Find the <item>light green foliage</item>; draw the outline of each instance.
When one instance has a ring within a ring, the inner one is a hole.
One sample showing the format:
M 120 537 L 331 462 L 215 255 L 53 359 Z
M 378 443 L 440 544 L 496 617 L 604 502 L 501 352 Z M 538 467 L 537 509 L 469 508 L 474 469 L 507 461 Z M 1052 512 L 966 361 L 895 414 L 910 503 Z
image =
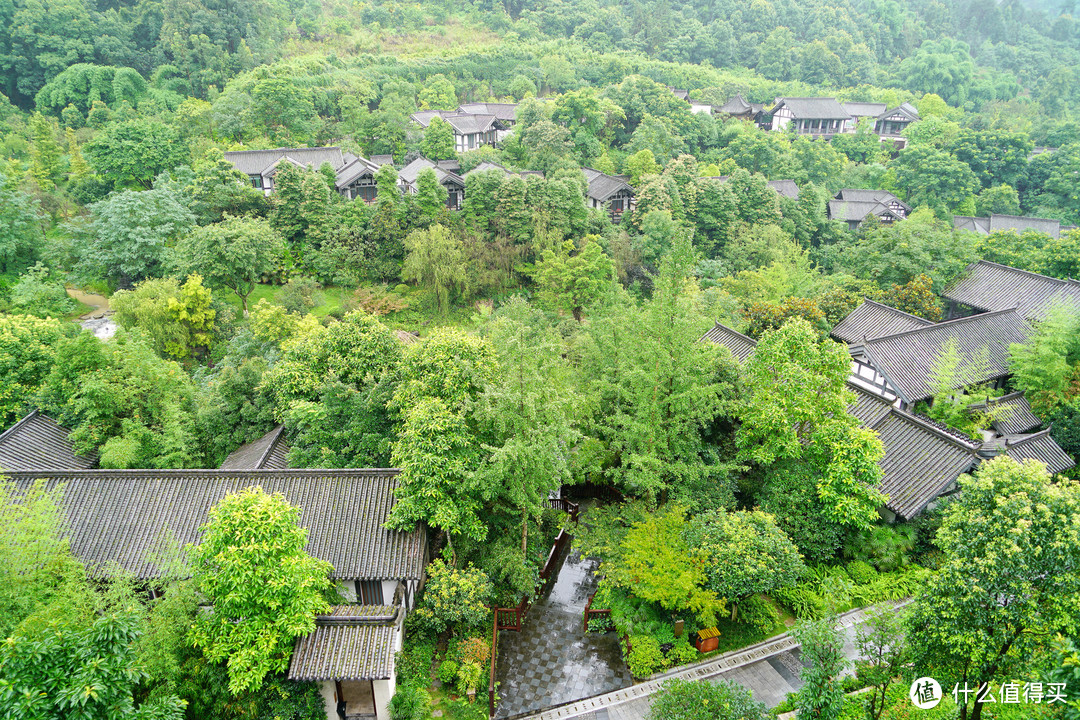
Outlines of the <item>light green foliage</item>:
M 172 126 L 153 120 L 139 119 L 107 125 L 86 147 L 92 166 L 97 173 L 106 178 L 117 188 L 130 188 L 149 189 L 154 178 L 162 172 L 172 170 L 188 161 L 187 153 L 178 133 Z
M 186 359 L 205 351 L 213 339 L 215 311 L 210 307 L 211 291 L 202 285 L 200 275 L 191 275 L 182 286 L 175 278 L 145 280 L 129 291 L 119 291 L 113 295 L 111 302 L 117 323 L 126 328 L 142 327 L 158 353 L 180 359 Z
M 739 601 L 755 593 L 768 593 L 776 587 L 793 584 L 803 571 L 803 565 L 797 549 L 777 525 L 773 517 L 761 511 L 746 511 L 726 512 L 721 510 L 702 514 L 691 520 L 686 531 L 687 541 L 692 555 L 704 563 L 708 587 L 716 591 L 719 597 L 726 598 L 735 619 Z
M 440 399 L 454 412 L 463 412 L 497 376 L 498 368 L 496 352 L 490 341 L 473 336 L 456 329 L 447 328 L 437 330 L 420 343 L 409 348 L 406 352 L 400 375 L 400 382 L 395 394 L 391 408 L 404 413 L 424 398 L 434 397 Z
M 618 562 L 603 563 L 602 571 L 612 582 L 644 600 L 657 603 L 665 609 L 676 611 L 681 610 L 693 612 L 704 627 L 715 625 L 717 616 L 725 610 L 725 600 L 712 588 L 702 562 L 695 557 L 686 535 L 686 509 L 681 507 L 669 506 L 647 519 L 634 524 L 627 532 L 621 543 L 621 556 Z
M 390 446 L 397 436 L 386 408 L 388 400 L 392 397 L 393 385 L 388 371 L 374 386 L 361 390 L 336 380 L 326 380 L 318 401 L 300 400 L 292 403 L 285 416 L 285 426 L 291 437 L 290 462 L 295 467 L 318 467 L 335 468 L 358 467 L 390 467 Z
M 911 206 L 924 205 L 948 208 L 954 207 L 976 193 L 980 187 L 979 180 L 970 167 L 947 152 L 924 146 L 916 145 L 901 152 L 900 157 L 891 164 L 895 170 L 897 187 L 905 192 L 905 197 Z
M 113 193 L 109 197 L 90 206 L 92 220 L 84 236 L 77 238 L 75 251 L 80 260 L 80 268 L 91 277 L 108 279 L 114 282 L 126 281 L 131 282 L 164 275 L 170 259 L 170 248 L 193 227 L 195 218 L 174 193 L 166 188 L 141 191 L 125 191 Z
M 451 230 L 437 223 L 425 230 L 414 230 L 405 239 L 405 246 L 408 253 L 402 268 L 402 278 L 409 280 L 414 280 L 427 288 L 434 295 L 439 312 L 444 314 L 448 307 L 452 291 L 463 292 L 466 275 L 466 269 L 463 245 Z
M 676 678 L 665 681 L 654 698 L 649 710 L 649 720 L 765 720 L 770 716 L 764 705 L 754 700 L 749 690 L 739 685 L 726 681 L 715 682 L 699 681 L 689 681 Z
M 199 589 L 215 607 L 212 613 L 201 613 L 192 628 L 191 641 L 213 662 L 226 661 L 229 672 L 229 690 L 236 694 L 258 688 L 268 674 L 286 670 L 295 638 L 314 631 L 316 614 L 330 610 L 322 592 L 330 587 L 329 575 L 334 569 L 327 563 L 306 554 L 307 530 L 299 526 L 300 509 L 290 505 L 281 494 L 269 495 L 256 486 L 225 497 L 210 510 L 201 543 L 191 549 L 193 577 Z
M 935 540 L 945 559 L 917 597 L 905 628 L 916 673 L 933 676 L 945 687 L 967 682 L 972 687 L 1025 675 L 1037 653 L 1055 631 L 1074 632 L 1080 612 L 1080 577 L 1071 570 L 1080 560 L 1080 490 L 1075 483 L 1052 484 L 1043 464 L 1031 459 L 1021 464 L 1004 455 L 982 463 L 975 477 L 961 476 L 959 497 L 944 510 L 944 519 Z M 966 703 L 977 718 L 980 704 L 974 696 Z
M 457 97 L 453 83 L 442 74 L 436 74 L 427 79 L 418 94 L 417 99 L 421 109 L 448 110 L 454 110 L 457 105 Z
M 273 269 L 284 253 L 284 242 L 267 220 L 227 216 L 223 222 L 198 228 L 181 239 L 173 256 L 173 263 L 187 273 L 200 273 L 211 287 L 225 287 L 231 289 L 241 302 L 245 316 L 248 310 L 246 301 L 259 281 Z
M 75 330 L 72 324 L 52 319 L 42 319 L 25 315 L 1 314 L 0 319 L 0 421 L 7 428 L 26 412 L 31 398 L 48 376 L 56 358 L 56 347 L 61 338 L 73 334 Z
M 570 312 L 580 323 L 585 308 L 593 304 L 609 291 L 614 278 L 614 269 L 611 259 L 605 255 L 596 235 L 584 237 L 582 247 L 574 254 L 575 246 L 572 240 L 564 241 L 561 248 L 547 254 L 538 265 L 536 277 L 543 300 L 554 308 Z
M 1054 665 L 1051 675 L 1051 681 L 1059 683 L 1065 683 L 1064 694 L 1068 699 L 1063 714 L 1064 720 L 1077 720 L 1080 716 L 1080 648 L 1074 640 L 1058 635 L 1053 639 Z
M 14 310 L 43 317 L 63 317 L 74 309 L 75 303 L 67 294 L 63 281 L 54 277 L 48 268 L 40 262 L 24 272 L 11 289 L 11 305 Z
M 990 375 L 988 354 L 985 348 L 969 356 L 964 356 L 959 352 L 955 338 L 951 338 L 940 348 L 928 378 L 934 391 L 933 402 L 924 412 L 932 418 L 979 439 L 979 430 L 989 427 L 995 415 L 995 410 L 977 412 L 970 410 L 970 405 L 976 402 L 1000 396 L 1001 392 L 987 387 L 984 381 Z
M 1066 400 L 1070 370 L 1069 359 L 1077 350 L 1077 321 L 1074 315 L 1062 305 L 1050 308 L 1042 321 L 1036 322 L 1034 332 L 1025 343 L 1011 345 L 1009 349 L 1009 369 L 1017 386 L 1023 389 L 1034 412 L 1042 416 L 1052 411 Z
M 625 159 L 623 166 L 625 173 L 630 176 L 630 182 L 634 187 L 638 187 L 641 183 L 643 178 L 648 175 L 658 175 L 661 171 L 661 167 L 656 161 L 652 150 L 645 148 L 631 155 Z
M 484 572 L 472 566 L 459 570 L 448 565 L 441 559 L 436 559 L 427 568 L 428 577 L 425 584 L 422 607 L 430 611 L 435 619 L 441 626 L 440 633 L 448 627 L 463 630 L 470 627 L 480 627 L 489 616 L 486 604 L 490 598 L 491 586 Z
M 39 607 L 48 603 L 57 593 L 63 578 L 80 570 L 79 563 L 71 556 L 68 540 L 62 535 L 63 511 L 63 485 L 49 489 L 44 480 L 37 480 L 23 490 L 5 478 L 0 478 L 0 636 L 8 637 L 16 626 Z
M 835 720 L 841 716 L 845 700 L 843 691 L 840 686 L 839 676 L 846 666 L 843 639 L 830 618 L 816 621 L 801 621 L 792 631 L 793 636 L 801 643 L 801 659 L 804 665 L 800 675 L 805 684 L 798 690 L 796 699 L 797 719 L 802 720 L 808 718 Z
M 268 342 L 280 345 L 286 341 L 311 333 L 322 332 L 322 327 L 313 315 L 303 315 L 288 311 L 280 305 L 270 303 L 264 298 L 258 301 L 252 309 L 249 318 L 249 328 L 255 338 L 261 342 Z
M 631 649 L 626 659 L 628 668 L 633 676 L 637 678 L 645 678 L 662 669 L 664 665 L 664 657 L 661 651 L 659 641 L 651 635 L 634 635 L 629 638 L 631 645 Z
M 448 160 L 456 157 L 456 142 L 453 127 L 439 116 L 432 118 L 424 133 L 420 148 L 423 155 L 433 161 Z
M 46 192 L 55 187 L 55 182 L 60 179 L 61 171 L 60 163 L 62 150 L 56 138 L 57 130 L 55 122 L 35 112 L 30 121 L 30 128 L 33 140 L 31 148 L 31 174 L 37 182 L 39 187 Z
M 851 528 L 869 528 L 878 520 L 877 509 L 889 499 L 879 488 L 883 472 L 878 464 L 885 455 L 883 444 L 872 429 L 841 423 L 827 423 L 815 441 L 810 454 L 819 456 L 818 463 L 825 469 L 817 485 L 817 493 L 831 520 L 838 524 Z

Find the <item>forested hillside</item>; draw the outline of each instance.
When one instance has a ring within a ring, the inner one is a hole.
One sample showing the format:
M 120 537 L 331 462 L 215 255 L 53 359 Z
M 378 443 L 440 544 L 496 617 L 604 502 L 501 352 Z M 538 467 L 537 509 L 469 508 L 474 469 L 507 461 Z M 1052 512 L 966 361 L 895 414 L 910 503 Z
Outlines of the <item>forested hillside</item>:
M 560 492 L 582 487 L 608 501 L 575 529 L 578 551 L 600 563 L 605 578 L 592 606 L 612 611 L 599 630 L 618 632 L 636 678 L 698 657 L 682 632 L 716 629 L 729 650 L 849 608 L 919 593 L 906 651 L 858 680 L 878 705 L 905 703 L 889 685 L 913 666 L 959 683 L 1075 678 L 1080 550 L 1075 460 L 1080 456 L 1080 345 L 1077 341 L 1080 225 L 1080 20 L 1054 2 L 927 0 L 360 2 L 299 0 L 12 0 L 0 8 L 0 430 L 38 411 L 92 472 L 218 468 L 237 448 L 273 437 L 290 468 L 400 468 L 385 528 L 430 533 L 430 588 L 405 622 L 406 651 L 398 656 L 394 720 L 426 720 L 430 700 L 456 718 L 485 717 L 485 707 L 445 696 L 486 689 L 494 606 L 527 606 L 569 506 Z M 236 585 L 251 592 L 235 611 L 267 620 L 255 642 L 197 609 L 200 600 L 233 606 L 237 594 L 215 575 L 215 552 L 195 546 L 196 573 L 181 562 L 157 579 L 99 584 L 67 542 L 61 489 L 32 486 L 34 469 L 0 488 L 0 628 L 14 639 L 0 646 L 0 717 L 53 717 L 72 704 L 109 706 L 87 718 L 323 718 L 317 686 L 288 679 L 289 652 L 334 602 L 325 564 L 302 554 L 311 512 L 254 491 L 221 503 L 211 535 L 226 553 L 252 511 L 267 513 L 297 571 L 296 622 L 274 624 L 277 600 L 236 561 Z M 867 341 L 969 321 L 991 329 L 918 346 L 920 392 L 874 399 L 852 381 L 852 356 L 879 363 Z M 467 138 L 454 111 L 471 102 L 510 112 Z M 844 113 L 779 122 L 785 99 Z M 72 675 L 69 656 L 116 658 L 100 675 Z M 931 445 L 887 434 L 902 426 Z M 80 696 L 93 680 L 113 694 Z M 927 617 L 952 619 L 936 636 Z M 1037 442 L 1051 454 L 1019 455 Z M 896 622 L 886 644 L 903 645 Z M 833 676 L 824 695 L 843 697 Z

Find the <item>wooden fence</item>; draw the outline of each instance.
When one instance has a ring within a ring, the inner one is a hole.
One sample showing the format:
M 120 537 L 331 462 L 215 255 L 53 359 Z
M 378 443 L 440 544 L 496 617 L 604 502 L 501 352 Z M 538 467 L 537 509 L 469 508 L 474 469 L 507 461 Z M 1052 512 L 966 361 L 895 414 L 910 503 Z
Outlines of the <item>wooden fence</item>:
M 565 497 L 548 498 L 547 503 L 549 507 L 566 512 L 570 517 L 573 522 L 578 523 L 579 504 L 571 501 Z
M 596 594 L 595 590 L 588 599 L 584 612 L 583 631 L 587 633 L 589 630 L 589 622 L 594 617 L 606 616 L 610 617 L 611 611 L 610 609 L 592 609 L 592 604 Z

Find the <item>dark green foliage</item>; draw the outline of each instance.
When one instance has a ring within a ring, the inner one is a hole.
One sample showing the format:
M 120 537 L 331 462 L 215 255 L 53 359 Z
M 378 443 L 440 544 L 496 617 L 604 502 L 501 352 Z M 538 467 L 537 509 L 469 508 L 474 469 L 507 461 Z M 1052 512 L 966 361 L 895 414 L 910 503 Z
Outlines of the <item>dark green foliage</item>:
M 914 528 L 908 525 L 881 525 L 872 528 L 850 533 L 844 540 L 844 555 L 857 561 L 869 562 L 882 572 L 889 572 L 907 565 L 911 560 L 911 554 L 915 546 L 916 534 Z
M 840 717 L 845 698 L 839 683 L 839 676 L 846 666 L 842 638 L 835 628 L 832 619 L 801 621 L 792 632 L 801 645 L 801 659 L 804 665 L 800 675 L 805 684 L 799 689 L 796 699 L 799 718 L 819 718 L 833 720 Z

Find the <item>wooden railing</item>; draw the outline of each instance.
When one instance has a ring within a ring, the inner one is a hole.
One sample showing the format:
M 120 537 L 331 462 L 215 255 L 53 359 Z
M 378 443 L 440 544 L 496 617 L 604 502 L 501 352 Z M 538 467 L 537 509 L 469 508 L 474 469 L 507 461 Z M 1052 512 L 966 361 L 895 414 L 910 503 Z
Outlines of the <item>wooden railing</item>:
M 548 498 L 547 503 L 549 507 L 568 513 L 573 522 L 578 522 L 579 504 L 571 501 L 564 497 L 557 498 Z
M 589 623 L 592 617 L 606 616 L 610 617 L 611 611 L 610 609 L 592 609 L 592 603 L 597 592 L 593 592 L 588 599 L 584 612 L 583 627 L 583 631 L 587 633 L 589 630 Z

